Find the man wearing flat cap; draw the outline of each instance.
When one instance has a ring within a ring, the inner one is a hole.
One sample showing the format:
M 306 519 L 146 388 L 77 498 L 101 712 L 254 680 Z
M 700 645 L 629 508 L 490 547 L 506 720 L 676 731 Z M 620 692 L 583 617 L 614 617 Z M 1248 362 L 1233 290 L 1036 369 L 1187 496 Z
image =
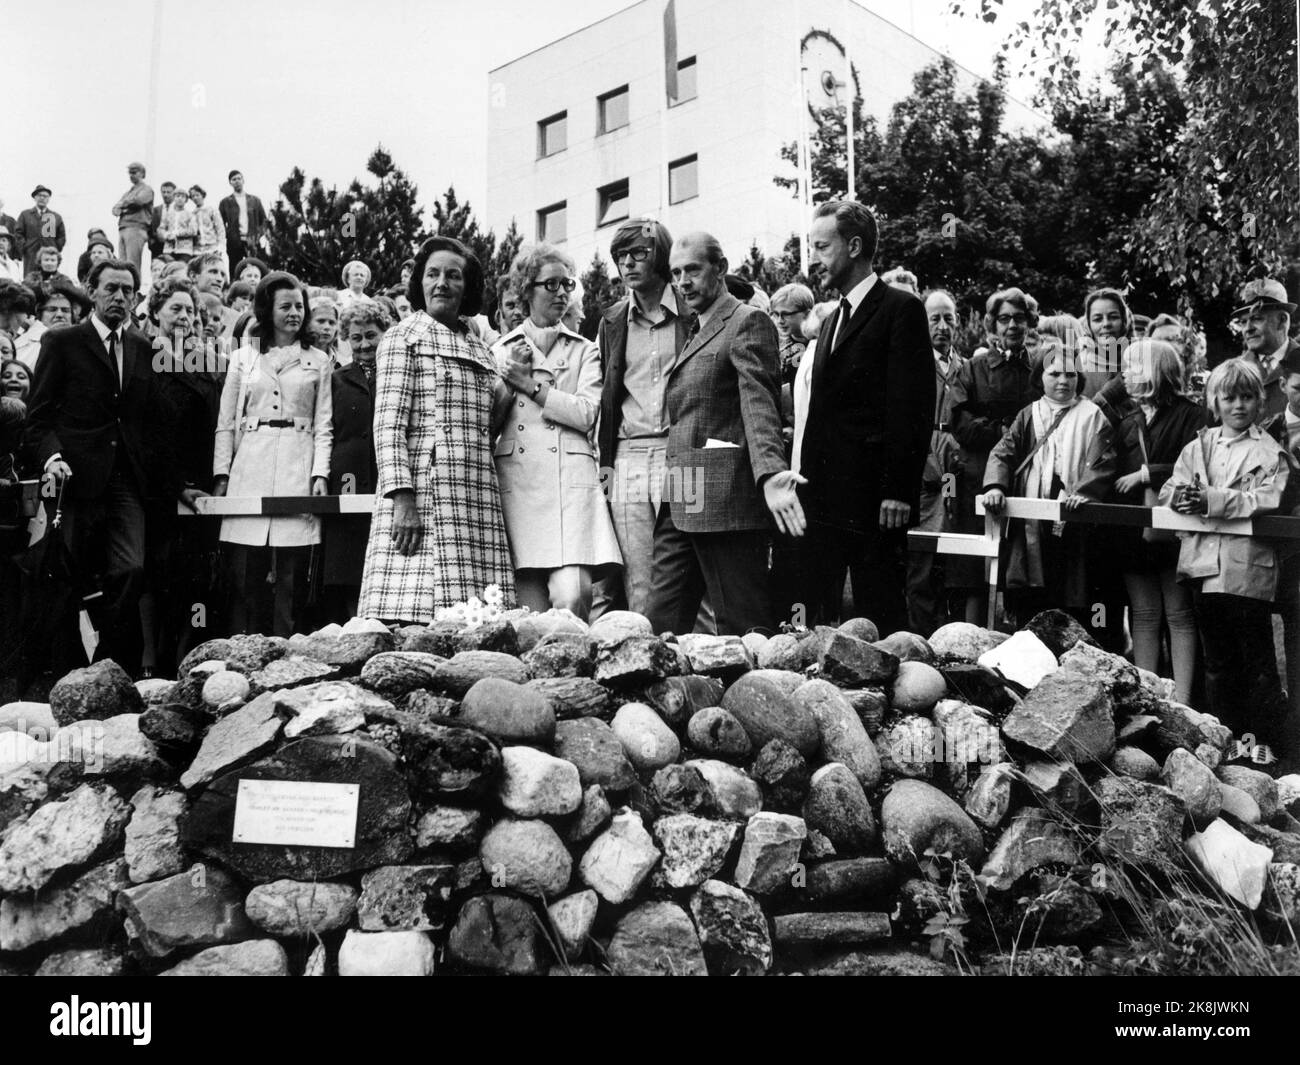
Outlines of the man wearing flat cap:
M 1288 301 L 1286 289 L 1281 282 L 1266 277 L 1249 281 L 1240 292 L 1240 304 L 1232 313 L 1232 327 L 1241 334 L 1244 347 L 1242 358 L 1256 366 L 1263 377 L 1265 392 L 1265 404 L 1261 421 L 1273 419 L 1286 408 L 1287 400 L 1283 390 L 1281 363 L 1300 349 L 1300 345 L 1289 339 L 1291 316 L 1296 312 L 1296 304 Z
M 61 252 L 66 243 L 66 234 L 64 222 L 61 216 L 47 207 L 52 194 L 48 186 L 38 185 L 31 191 L 35 206 L 21 212 L 14 228 L 15 247 L 14 254 L 22 256 L 24 276 L 39 267 L 38 257 L 40 247 L 53 246 Z
M 132 263 L 138 272 L 142 269 L 142 258 L 152 222 L 154 191 L 144 181 L 146 169 L 143 163 L 133 162 L 128 165 L 128 175 L 132 185 L 119 199 L 112 209 L 119 222 L 119 254 L 121 258 Z

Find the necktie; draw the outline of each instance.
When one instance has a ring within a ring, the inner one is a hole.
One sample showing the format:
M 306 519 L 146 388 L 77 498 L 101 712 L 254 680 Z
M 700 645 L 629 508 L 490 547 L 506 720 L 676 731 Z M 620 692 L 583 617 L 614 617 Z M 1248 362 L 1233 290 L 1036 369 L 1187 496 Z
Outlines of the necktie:
M 1273 363 L 1272 355 L 1259 355 L 1259 363 L 1265 379 L 1269 377 L 1272 371 Z
M 120 390 L 122 385 L 121 376 L 121 368 L 118 357 L 117 344 L 117 336 L 115 332 L 110 332 L 109 339 L 109 354 L 117 376 Z
M 834 331 L 832 335 L 831 349 L 835 347 L 852 314 L 852 308 L 847 298 L 842 298 L 840 304 Z

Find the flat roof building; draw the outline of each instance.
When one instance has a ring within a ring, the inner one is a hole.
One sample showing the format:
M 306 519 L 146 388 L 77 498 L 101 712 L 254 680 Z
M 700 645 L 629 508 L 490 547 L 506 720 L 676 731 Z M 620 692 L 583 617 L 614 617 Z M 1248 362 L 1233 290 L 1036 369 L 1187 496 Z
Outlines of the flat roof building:
M 798 139 L 802 108 L 842 105 L 846 46 L 851 57 L 865 112 L 885 122 L 894 103 L 911 93 L 913 75 L 942 54 L 880 17 L 846 0 L 674 0 L 676 62 L 666 62 L 667 0 L 644 0 L 490 72 L 486 217 L 499 234 L 515 219 L 526 239 L 560 242 L 584 270 L 598 250 L 604 258 L 616 223 L 631 216 L 656 216 L 676 234 L 704 228 L 717 235 L 731 261 L 739 264 L 753 243 L 767 255 L 777 255 L 802 223 L 798 199 L 773 183 L 774 176 L 796 172 L 779 157 L 780 147 Z M 1007 121 L 1013 127 L 1032 127 L 1045 121 L 1021 103 L 1008 98 Z M 972 88 L 980 77 L 958 65 L 962 88 Z M 675 66 L 676 96 L 668 100 L 665 75 Z

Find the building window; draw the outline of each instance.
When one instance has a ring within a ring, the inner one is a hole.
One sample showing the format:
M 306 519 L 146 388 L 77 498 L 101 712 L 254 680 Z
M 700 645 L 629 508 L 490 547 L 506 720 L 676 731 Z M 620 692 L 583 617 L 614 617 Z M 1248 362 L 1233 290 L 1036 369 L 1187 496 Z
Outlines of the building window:
M 698 157 L 693 155 L 671 163 L 669 167 L 669 202 L 675 204 L 698 196 Z
M 598 135 L 606 134 L 629 125 L 629 93 L 627 85 L 598 97 Z
M 564 150 L 567 146 L 567 112 L 562 112 L 538 123 L 538 157 L 543 158 L 557 153 Z
M 697 95 L 697 70 L 696 57 L 692 56 L 679 62 L 677 66 L 677 94 L 669 101 L 672 106 L 695 99 Z
M 567 236 L 567 202 L 562 202 L 537 211 L 537 239 L 544 242 L 557 243 L 564 241 Z
M 625 220 L 629 217 L 629 182 L 625 179 L 598 189 L 598 209 L 597 228 Z

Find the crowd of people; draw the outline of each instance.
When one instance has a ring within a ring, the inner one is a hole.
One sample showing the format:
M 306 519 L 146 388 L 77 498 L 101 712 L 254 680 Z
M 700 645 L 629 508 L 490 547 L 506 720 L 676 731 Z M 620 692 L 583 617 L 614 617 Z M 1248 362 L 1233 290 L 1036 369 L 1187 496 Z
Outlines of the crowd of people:
M 167 675 L 195 642 L 228 632 L 290 633 L 357 616 L 419 625 L 495 586 L 504 605 L 566 609 L 585 619 L 620 606 L 646 614 L 656 631 L 741 633 L 869 616 L 882 632 L 928 633 L 951 619 L 982 623 L 990 609 L 980 560 L 908 551 L 907 530 L 982 532 L 976 497 L 997 515 L 1010 497 L 1155 506 L 1218 519 L 1300 512 L 1300 345 L 1289 339 L 1295 305 L 1275 280 L 1248 281 L 1232 319 L 1243 350 L 1205 375 L 1201 338 L 1174 314 L 1134 315 L 1119 289 L 1098 287 L 1072 312 L 1041 313 L 1035 297 L 1012 284 L 988 296 L 975 332 L 954 295 L 899 268 L 876 272 L 877 219 L 858 202 L 828 202 L 815 209 L 809 246 L 837 300 L 820 303 L 805 283 L 768 292 L 731 272 L 723 247 L 707 232 L 673 236 L 660 221 L 636 218 L 617 227 L 609 249 L 624 292 L 584 337 L 576 265 L 560 246 L 527 245 L 493 287 L 472 252 L 451 237 L 426 240 L 387 287 L 358 259 L 342 268 L 339 289 L 313 287 L 267 264 L 264 208 L 232 170 L 232 194 L 210 209 L 204 188 L 165 183 L 160 206 L 136 163 L 118 204 L 119 244 L 92 230 L 74 281 L 60 273 L 64 231 L 38 186 L 34 219 L 0 220 L 0 484 L 40 481 L 58 536 L 3 511 L 7 667 L 27 677 L 78 666 L 77 603 L 95 612 L 98 657 L 111 657 L 137 673 Z M 1300 752 L 1300 541 L 1117 525 L 1013 520 L 1007 533 L 1000 621 L 1017 626 L 1044 609 L 1068 610 L 1099 644 L 1173 680 L 1176 699 L 1210 711 L 1293 766 Z M 272 504 L 213 520 L 182 515 L 203 494 L 248 500 L 373 494 L 373 514 L 294 514 Z M 1284 662 L 1274 652 L 1273 613 L 1285 629 Z M 143 249 L 152 252 L 147 286 L 140 276 Z

